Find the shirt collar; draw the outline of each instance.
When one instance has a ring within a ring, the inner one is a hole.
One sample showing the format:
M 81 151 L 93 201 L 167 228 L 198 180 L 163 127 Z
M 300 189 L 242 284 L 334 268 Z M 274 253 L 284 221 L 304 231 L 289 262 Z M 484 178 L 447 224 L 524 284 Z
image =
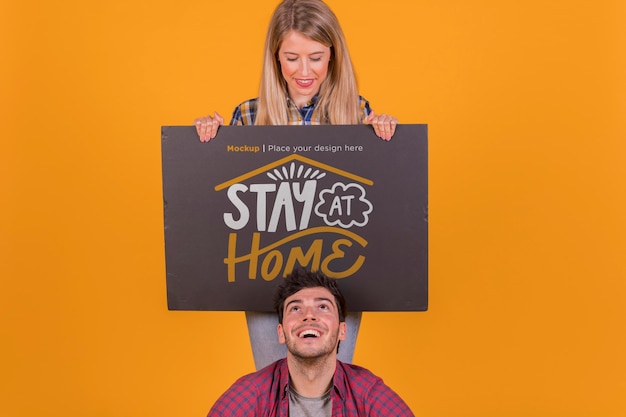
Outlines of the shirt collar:
M 342 365 L 341 361 L 337 360 L 336 368 L 335 373 L 333 379 L 333 389 L 341 399 L 343 402 L 345 399 L 344 397 L 347 390 L 345 372 Z
M 318 93 L 312 97 L 306 104 L 303 108 L 303 109 L 306 108 L 311 107 L 315 105 L 319 99 L 319 93 Z M 297 106 L 293 100 L 288 96 L 287 97 L 287 102 L 291 104 L 297 108 Z
M 337 360 L 336 369 L 333 378 L 333 385 L 332 389 L 339 397 L 343 402 L 346 389 L 345 376 L 345 372 L 339 360 Z M 288 397 L 289 389 L 289 373 L 287 361 L 288 360 L 284 359 L 280 365 L 280 379 L 281 395 L 281 399 Z

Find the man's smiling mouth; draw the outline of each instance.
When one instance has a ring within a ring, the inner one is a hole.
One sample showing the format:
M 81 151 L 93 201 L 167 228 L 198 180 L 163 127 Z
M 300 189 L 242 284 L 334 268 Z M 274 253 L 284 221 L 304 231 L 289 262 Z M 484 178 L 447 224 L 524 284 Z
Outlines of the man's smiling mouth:
M 313 329 L 308 329 L 299 333 L 298 336 L 300 338 L 309 338 L 313 337 L 314 338 L 321 337 L 321 334 L 317 331 Z

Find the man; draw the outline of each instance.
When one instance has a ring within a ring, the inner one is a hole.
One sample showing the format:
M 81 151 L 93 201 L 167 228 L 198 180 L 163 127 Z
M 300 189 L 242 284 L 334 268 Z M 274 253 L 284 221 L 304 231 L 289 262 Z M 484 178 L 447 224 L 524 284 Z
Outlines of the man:
M 376 417 L 395 417 L 414 416 L 406 403 L 379 378 L 364 368 L 338 361 L 337 354 L 340 341 L 346 338 L 346 302 L 335 281 L 318 272 L 296 270 L 277 287 L 274 303 L 279 319 L 277 331 L 279 342 L 287 346 L 287 357 L 276 362 L 259 371 L 240 378 L 219 398 L 209 413 L 209 417 L 225 416 L 268 417 L 298 417 L 302 416 L 337 417 L 369 416 Z

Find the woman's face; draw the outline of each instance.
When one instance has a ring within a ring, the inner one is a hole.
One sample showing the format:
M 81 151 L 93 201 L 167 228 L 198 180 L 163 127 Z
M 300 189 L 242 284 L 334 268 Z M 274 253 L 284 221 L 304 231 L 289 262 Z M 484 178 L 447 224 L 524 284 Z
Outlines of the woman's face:
M 307 37 L 296 31 L 290 31 L 284 37 L 278 52 L 278 56 L 281 67 L 282 75 L 287 83 L 289 96 L 300 108 L 308 103 L 313 96 L 319 92 L 321 84 L 327 76 L 331 53 L 330 47 L 324 45 Z

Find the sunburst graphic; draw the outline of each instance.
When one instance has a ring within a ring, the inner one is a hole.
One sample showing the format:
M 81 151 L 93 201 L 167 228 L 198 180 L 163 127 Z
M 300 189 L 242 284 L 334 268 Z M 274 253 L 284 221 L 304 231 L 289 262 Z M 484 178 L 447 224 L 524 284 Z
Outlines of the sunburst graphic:
M 326 172 L 321 171 L 318 169 L 313 170 L 313 168 L 309 167 L 305 169 L 305 165 L 300 165 L 296 167 L 296 163 L 292 162 L 289 166 L 285 165 L 272 171 L 269 171 L 265 174 L 274 181 L 284 181 L 289 179 L 294 180 L 294 179 L 317 180 L 324 178 L 326 176 Z

